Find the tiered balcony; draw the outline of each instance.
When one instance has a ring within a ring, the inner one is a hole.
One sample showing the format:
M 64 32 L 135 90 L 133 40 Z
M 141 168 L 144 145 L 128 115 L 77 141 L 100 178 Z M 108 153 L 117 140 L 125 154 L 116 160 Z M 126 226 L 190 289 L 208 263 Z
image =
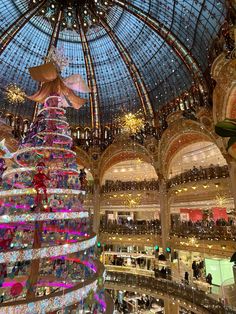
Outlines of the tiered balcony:
M 135 274 L 130 274 L 118 272 L 114 272 L 108 271 L 107 274 L 105 286 L 108 289 L 124 290 L 137 292 L 150 295 L 154 297 L 166 298 L 174 303 L 180 304 L 181 305 L 189 310 L 200 313 L 212 313 L 223 314 L 227 313 L 230 314 L 236 313 L 236 309 L 228 306 L 223 303 L 216 300 L 212 297 L 203 291 L 197 289 L 190 285 L 165 279 L 143 276 Z
M 215 165 L 217 166 L 213 165 L 207 168 L 199 168 L 193 167 L 193 168 L 178 175 L 168 180 L 168 188 L 173 188 L 180 185 L 185 184 L 189 182 L 194 183 L 194 182 L 205 181 L 215 179 L 220 179 L 229 177 L 229 172 L 228 167 L 227 165 L 221 166 Z
M 102 233 L 117 234 L 125 235 L 123 234 L 130 235 L 138 235 L 157 234 L 161 234 L 161 228 L 160 221 L 158 220 L 154 220 L 150 221 L 135 221 L 119 224 L 116 221 L 112 222 L 107 222 L 101 221 L 100 226 L 100 232 Z
M 118 192 L 123 191 L 158 191 L 159 189 L 159 184 L 158 180 L 152 180 L 148 181 L 144 180 L 146 181 L 125 181 L 127 182 L 119 181 L 106 181 L 106 182 L 102 187 L 102 193 Z
M 215 222 L 213 221 L 208 221 L 204 220 L 193 223 L 191 221 L 185 222 L 181 222 L 176 225 L 173 225 L 171 229 L 171 237 L 178 237 L 183 238 L 188 237 L 196 237 L 200 240 L 206 239 L 207 240 L 227 240 L 236 241 L 236 225 L 235 221 L 226 222 L 226 221 L 222 219 Z
M 194 167 L 191 169 L 182 173 L 171 178 L 167 182 L 167 186 L 169 189 L 188 183 L 193 183 L 202 181 L 206 181 L 216 179 L 223 179 L 229 177 L 229 171 L 227 165 L 221 166 L 213 165 L 207 168 L 198 168 Z M 113 192 L 132 191 L 159 191 L 159 184 L 158 180 L 154 180 L 146 181 L 147 180 L 139 181 L 125 181 L 127 182 L 119 181 L 114 181 L 108 180 L 102 187 L 102 193 L 104 194 Z

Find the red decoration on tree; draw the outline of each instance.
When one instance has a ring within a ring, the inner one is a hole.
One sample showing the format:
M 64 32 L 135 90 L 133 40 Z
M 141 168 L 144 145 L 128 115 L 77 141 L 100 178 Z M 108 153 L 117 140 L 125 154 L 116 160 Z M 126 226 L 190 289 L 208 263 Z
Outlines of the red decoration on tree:
M 9 249 L 11 243 L 13 239 L 14 238 L 8 238 L 10 239 L 0 240 L 0 249 L 5 251 L 5 250 Z
M 22 284 L 18 282 L 19 283 L 16 283 L 11 287 L 10 292 L 13 297 L 19 296 L 21 293 L 23 289 L 23 288 Z
M 2 181 L 2 176 L 5 170 L 7 169 L 5 160 L 2 158 L 0 158 L 0 184 Z
M 38 172 L 34 175 L 33 180 L 34 187 L 37 193 L 37 195 L 35 201 L 38 206 L 41 199 L 40 194 L 40 190 L 43 190 L 46 202 L 47 204 L 48 202 L 47 192 L 46 181 L 50 180 L 50 179 L 43 171 L 45 167 L 45 163 L 41 162 L 37 164 L 36 168 Z
M 80 188 L 82 189 L 86 189 L 85 188 L 87 185 L 86 175 L 85 168 L 81 169 L 80 170 L 79 179 L 80 181 L 80 186 L 81 184 Z

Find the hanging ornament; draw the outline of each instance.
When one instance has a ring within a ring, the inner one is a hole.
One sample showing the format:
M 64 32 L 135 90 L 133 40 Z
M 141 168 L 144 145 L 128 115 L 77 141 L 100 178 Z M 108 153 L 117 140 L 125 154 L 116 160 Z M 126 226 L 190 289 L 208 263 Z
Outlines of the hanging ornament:
M 141 131 L 144 127 L 144 119 L 142 115 L 141 111 L 139 111 L 135 113 L 127 113 L 117 119 L 118 124 L 121 129 L 123 133 L 127 133 L 130 135 L 136 134 L 137 133 Z
M 86 100 L 76 95 L 75 92 L 88 93 L 90 90 L 86 85 L 81 76 L 78 74 L 63 79 L 60 74 L 60 69 L 65 66 L 64 59 L 62 63 L 62 56 L 54 46 L 52 53 L 51 52 L 49 63 L 44 64 L 39 66 L 33 67 L 29 69 L 30 74 L 33 79 L 39 82 L 42 82 L 41 88 L 35 94 L 31 96 L 26 96 L 30 99 L 42 103 L 46 100 L 49 95 L 60 94 L 62 102 L 61 101 L 62 106 L 64 104 L 68 105 L 68 101 L 72 105 L 74 109 L 78 109 L 84 104 Z
M 15 104 L 15 103 L 19 104 L 24 102 L 25 98 L 25 94 L 21 89 L 20 87 L 15 84 L 10 84 L 6 89 L 6 98 L 11 104 Z
M 81 186 L 80 187 L 82 190 L 85 189 L 85 188 L 87 184 L 86 175 L 87 177 L 85 170 L 85 168 L 81 169 L 80 168 L 79 181 L 80 179 L 80 184 Z
M 0 184 L 2 181 L 2 176 L 6 169 L 7 169 L 5 160 L 2 158 L 0 158 Z
M 17 283 L 15 284 L 11 287 L 10 292 L 13 297 L 19 296 L 23 290 L 23 285 L 21 283 Z
M 36 168 L 38 172 L 34 175 L 33 180 L 33 184 L 37 194 L 35 201 L 37 205 L 39 205 L 40 199 L 40 190 L 43 190 L 46 201 L 47 203 L 48 201 L 47 192 L 46 181 L 49 181 L 50 179 L 47 175 L 43 173 L 44 167 L 45 169 L 45 164 L 42 162 L 41 162 L 37 164 Z

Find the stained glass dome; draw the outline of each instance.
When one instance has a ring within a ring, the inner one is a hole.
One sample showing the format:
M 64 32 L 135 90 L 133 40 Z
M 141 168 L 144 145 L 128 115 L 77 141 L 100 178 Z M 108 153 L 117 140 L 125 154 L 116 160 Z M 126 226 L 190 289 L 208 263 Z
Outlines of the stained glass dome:
M 71 123 L 78 124 L 104 123 L 111 120 L 117 112 L 124 108 L 131 110 L 143 110 L 148 115 L 152 115 L 169 101 L 191 87 L 197 81 L 204 82 L 204 74 L 208 66 L 208 51 L 225 18 L 225 0 L 106 0 L 57 1 L 51 0 L 1 0 L 0 5 L 1 36 L 0 43 L 0 84 L 2 92 L 12 82 L 18 85 L 29 94 L 35 92 L 39 86 L 29 77 L 28 68 L 43 63 L 50 47 L 54 43 L 59 47 L 63 47 L 64 53 L 70 60 L 70 66 L 63 71 L 62 75 L 67 76 L 71 74 L 80 73 L 84 79 L 91 87 L 92 93 L 86 96 L 87 101 L 84 107 L 79 111 L 69 110 Z M 28 116 L 32 115 L 34 107 L 33 103 L 22 105 L 21 112 Z

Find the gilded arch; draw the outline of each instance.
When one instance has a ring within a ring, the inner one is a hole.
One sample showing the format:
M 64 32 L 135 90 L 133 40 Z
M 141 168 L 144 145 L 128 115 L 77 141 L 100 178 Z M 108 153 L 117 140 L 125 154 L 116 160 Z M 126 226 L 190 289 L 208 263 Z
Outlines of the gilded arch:
M 88 154 L 84 150 L 77 146 L 76 145 L 75 151 L 77 156 L 77 160 L 78 164 L 80 164 L 84 166 L 85 168 L 90 169 L 90 170 L 92 174 L 93 175 L 94 175 L 93 170 L 92 163 L 90 158 Z
M 171 161 L 177 152 L 178 152 L 182 149 L 190 144 L 201 141 L 206 141 L 214 143 L 218 146 L 216 137 L 201 124 L 198 122 L 190 120 L 186 120 L 182 118 L 170 124 L 163 134 L 159 144 L 159 169 L 166 179 L 167 177 Z
M 104 175 L 104 174 L 109 168 L 115 164 L 124 160 L 128 160 L 140 158 L 142 160 L 146 162 L 152 163 L 152 159 L 150 155 L 146 149 L 142 146 L 136 143 L 132 142 L 131 143 L 127 142 L 126 142 L 124 146 L 124 142 L 116 142 L 109 146 L 103 153 L 99 162 L 99 177 L 101 182 Z
M 223 53 L 214 61 L 212 68 L 212 77 L 216 82 L 216 86 L 213 92 L 213 117 L 215 123 L 219 121 L 224 120 L 226 117 L 231 118 L 236 118 L 236 110 L 235 106 L 236 102 L 236 59 L 226 59 Z

